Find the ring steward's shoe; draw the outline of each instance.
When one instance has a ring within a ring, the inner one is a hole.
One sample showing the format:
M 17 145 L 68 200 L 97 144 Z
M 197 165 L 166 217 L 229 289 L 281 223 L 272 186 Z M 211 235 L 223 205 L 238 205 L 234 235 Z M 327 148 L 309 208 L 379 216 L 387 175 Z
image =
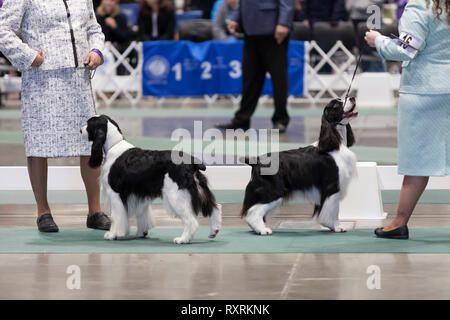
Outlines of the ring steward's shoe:
M 40 232 L 49 232 L 47 233 L 54 232 L 58 232 L 59 230 L 58 226 L 56 224 L 53 219 L 52 215 L 49 213 L 41 216 L 37 219 L 37 223 L 38 229 Z
M 101 230 L 105 230 L 110 231 L 111 221 L 107 215 L 103 212 L 97 212 L 92 215 L 88 215 L 86 223 L 87 227 L 88 228 Z
M 383 231 L 383 228 L 379 228 L 375 229 L 375 235 L 380 238 L 399 239 L 404 240 L 409 239 L 409 231 L 407 225 L 400 227 L 399 228 L 388 231 L 387 232 Z
M 231 129 L 235 130 L 239 129 L 243 129 L 245 131 L 249 129 L 249 124 L 245 124 L 239 123 L 233 120 L 227 123 L 223 123 L 215 124 L 215 128 L 222 129 L 222 130 Z

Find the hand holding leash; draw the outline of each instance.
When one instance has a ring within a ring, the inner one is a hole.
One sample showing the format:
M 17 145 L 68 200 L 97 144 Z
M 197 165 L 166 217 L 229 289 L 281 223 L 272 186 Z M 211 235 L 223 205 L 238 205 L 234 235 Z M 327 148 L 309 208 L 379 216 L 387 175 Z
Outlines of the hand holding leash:
M 375 48 L 375 41 L 377 37 L 381 35 L 382 34 L 377 31 L 373 30 L 369 30 L 371 31 L 366 32 L 365 37 L 365 39 L 367 43 L 370 47 Z
M 99 66 L 101 65 L 102 61 L 102 59 L 99 54 L 94 51 L 91 51 L 86 58 L 84 62 L 84 65 L 90 70 L 94 70 Z

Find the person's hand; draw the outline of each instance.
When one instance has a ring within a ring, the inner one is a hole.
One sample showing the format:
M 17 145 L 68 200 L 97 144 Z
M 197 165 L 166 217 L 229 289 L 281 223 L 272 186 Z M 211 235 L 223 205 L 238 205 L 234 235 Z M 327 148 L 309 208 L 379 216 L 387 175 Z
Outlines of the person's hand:
M 105 20 L 106 25 L 112 28 L 112 29 L 116 29 L 117 27 L 117 23 L 115 19 L 111 17 L 107 17 Z
M 307 19 L 303 21 L 303 23 L 304 25 L 309 26 L 309 19 L 308 21 Z
M 239 26 L 238 22 L 232 21 L 228 24 L 228 29 L 229 33 L 237 37 L 239 34 L 237 30 L 238 30 Z
M 31 66 L 34 67 L 39 67 L 44 61 L 44 59 L 42 50 L 41 48 L 38 52 L 38 53 Z
M 101 65 L 102 61 L 101 57 L 95 52 L 90 52 L 86 58 L 84 62 L 84 65 L 90 70 L 94 70 L 99 66 Z
M 367 32 L 366 32 L 365 36 L 365 40 L 370 47 L 374 48 L 375 46 L 375 41 L 377 37 L 381 35 L 378 31 L 372 30 Z
M 275 38 L 278 44 L 281 44 L 287 36 L 289 33 L 289 29 L 287 26 L 281 25 L 280 24 L 276 26 L 275 34 Z

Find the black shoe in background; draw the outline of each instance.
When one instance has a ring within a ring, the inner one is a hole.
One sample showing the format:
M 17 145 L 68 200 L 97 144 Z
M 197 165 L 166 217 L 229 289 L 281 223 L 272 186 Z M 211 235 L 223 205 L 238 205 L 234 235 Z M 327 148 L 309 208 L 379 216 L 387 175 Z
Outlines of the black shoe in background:
M 287 126 L 283 124 L 279 123 L 274 123 L 273 125 L 273 129 L 279 130 L 279 133 L 285 133 L 287 129 Z
M 237 130 L 238 129 L 242 129 L 245 131 L 249 129 L 250 128 L 249 124 L 245 124 L 239 123 L 233 120 L 231 122 L 225 123 L 220 124 L 220 123 L 215 125 L 216 128 L 224 130 L 229 129 Z
M 409 231 L 407 226 L 406 225 L 396 229 L 388 231 L 387 232 L 383 231 L 383 228 L 379 228 L 375 229 L 375 233 L 377 237 L 382 238 L 397 239 L 404 240 L 409 239 Z
M 40 232 L 49 232 L 47 233 L 54 232 L 58 232 L 59 230 L 58 226 L 56 224 L 53 219 L 52 215 L 49 213 L 41 216 L 37 219 L 37 223 L 38 229 Z
M 86 224 L 87 228 L 110 231 L 111 222 L 108 216 L 103 212 L 98 212 L 92 215 L 88 215 Z

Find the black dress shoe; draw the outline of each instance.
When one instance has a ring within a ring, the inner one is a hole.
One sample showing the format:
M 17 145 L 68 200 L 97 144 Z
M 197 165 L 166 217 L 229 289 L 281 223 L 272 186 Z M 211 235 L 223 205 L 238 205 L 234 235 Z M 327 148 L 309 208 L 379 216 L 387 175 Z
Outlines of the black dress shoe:
M 37 223 L 38 229 L 40 232 L 58 232 L 59 230 L 58 226 L 56 224 L 53 219 L 52 215 L 49 213 L 41 216 L 37 219 Z
M 279 123 L 274 123 L 273 128 L 274 129 L 279 130 L 279 133 L 285 133 L 287 129 L 287 126 L 283 124 Z
M 217 124 L 215 126 L 216 128 L 224 130 L 229 129 L 237 130 L 238 129 L 242 129 L 245 131 L 249 129 L 249 124 L 245 124 L 239 123 L 233 120 L 227 123 Z
M 379 228 L 375 229 L 375 233 L 377 237 L 382 238 L 397 239 L 401 239 L 406 240 L 404 239 L 409 239 L 409 233 L 408 228 L 406 225 L 396 229 L 388 231 L 387 232 L 383 231 L 383 228 Z
M 92 215 L 88 215 L 86 224 L 88 228 L 101 230 L 105 230 L 109 231 L 110 230 L 111 222 L 109 218 L 105 213 L 101 212 L 98 212 Z

